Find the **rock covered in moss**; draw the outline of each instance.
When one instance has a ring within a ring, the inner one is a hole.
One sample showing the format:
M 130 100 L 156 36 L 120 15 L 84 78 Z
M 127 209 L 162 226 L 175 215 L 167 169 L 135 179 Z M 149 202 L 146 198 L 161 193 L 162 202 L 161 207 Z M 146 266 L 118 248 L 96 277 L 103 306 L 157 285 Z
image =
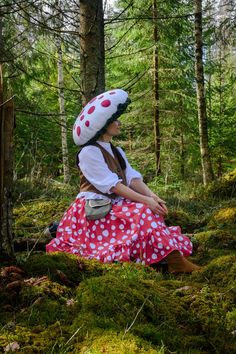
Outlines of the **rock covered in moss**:
M 198 251 L 207 250 L 216 248 L 223 249 L 235 249 L 236 247 L 236 229 L 226 229 L 222 230 L 218 229 L 213 229 L 215 230 L 210 230 L 198 233 L 194 235 L 194 238 L 198 241 L 199 247 L 198 246 Z
M 112 331 L 108 331 L 105 333 L 102 331 L 97 331 L 96 335 L 89 336 L 86 341 L 81 343 L 80 345 L 76 345 L 71 353 L 89 353 L 102 353 L 107 354 L 114 353 L 125 354 L 129 353 L 136 354 L 164 354 L 165 350 L 164 346 L 160 345 L 159 348 L 153 346 L 147 341 L 141 339 L 141 338 L 130 333 L 124 334 L 126 333 Z
M 60 274 L 62 273 L 67 276 L 68 280 L 78 285 L 80 281 L 90 276 L 96 276 L 103 273 L 105 266 L 98 261 L 94 260 L 86 260 L 70 254 L 59 252 L 48 254 L 32 254 L 27 260 L 21 262 L 21 266 L 29 276 L 41 276 L 46 275 L 52 280 L 58 281 L 62 281 Z
M 230 287 L 235 286 L 236 276 L 236 254 L 231 254 L 229 255 L 222 256 L 214 259 L 205 266 L 198 272 L 193 272 L 192 279 L 199 281 L 205 282 L 206 281 L 211 284 L 215 284 L 222 287 Z
M 209 221 L 207 226 L 208 226 L 209 229 L 230 227 L 230 225 L 236 229 L 236 205 L 234 206 L 230 206 L 221 208 L 214 212 Z
M 175 336 L 177 342 L 181 343 L 182 334 L 177 322 L 178 317 L 182 318 L 187 315 L 185 309 L 177 298 L 163 286 L 159 285 L 157 281 L 151 280 L 139 279 L 138 275 L 135 277 L 124 277 L 107 274 L 101 277 L 88 279 L 79 285 L 77 292 L 78 307 L 80 308 L 80 314 L 73 324 L 75 329 L 83 325 L 80 334 L 80 340 L 83 341 L 88 330 L 92 332 L 98 329 L 118 331 L 117 332 L 129 330 L 134 334 L 140 336 L 145 340 L 151 340 L 156 346 L 162 344 L 162 341 L 174 349 L 173 336 Z
M 180 298 L 186 305 L 188 308 L 188 328 L 192 330 L 192 335 L 202 333 L 207 339 L 207 343 L 202 343 L 205 348 L 209 347 L 209 343 L 214 343 L 214 348 L 217 348 L 217 352 L 221 353 L 228 352 L 233 352 L 234 344 L 234 339 L 231 332 L 228 327 L 229 322 L 227 318 L 233 309 L 235 300 L 235 295 L 232 289 L 225 291 L 223 288 L 220 292 L 215 286 L 204 285 L 201 288 L 194 292 L 186 292 L 184 296 Z

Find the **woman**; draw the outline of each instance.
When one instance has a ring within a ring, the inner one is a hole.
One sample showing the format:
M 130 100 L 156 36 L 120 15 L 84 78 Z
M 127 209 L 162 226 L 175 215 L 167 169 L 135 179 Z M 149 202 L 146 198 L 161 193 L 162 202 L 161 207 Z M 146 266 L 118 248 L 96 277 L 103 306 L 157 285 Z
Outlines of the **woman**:
M 80 192 L 75 201 L 66 212 L 59 225 L 56 237 L 47 246 L 47 252 L 61 251 L 76 254 L 89 259 L 93 258 L 105 263 L 117 261 L 121 262 L 132 261 L 146 265 L 158 263 L 164 259 L 168 262 L 168 271 L 174 273 L 183 272 L 189 273 L 200 268 L 184 258 L 192 253 L 192 243 L 186 236 L 182 235 L 180 227 L 167 227 L 164 222 L 164 216 L 168 213 L 166 203 L 151 191 L 143 181 L 140 173 L 133 169 L 128 162 L 124 152 L 121 148 L 114 147 L 110 140 L 120 133 L 121 124 L 118 118 L 125 110 L 130 101 L 126 92 L 119 89 L 115 89 L 104 93 L 94 98 L 86 105 L 74 124 L 73 137 L 76 144 L 82 147 L 77 157 L 77 163 L 80 170 Z

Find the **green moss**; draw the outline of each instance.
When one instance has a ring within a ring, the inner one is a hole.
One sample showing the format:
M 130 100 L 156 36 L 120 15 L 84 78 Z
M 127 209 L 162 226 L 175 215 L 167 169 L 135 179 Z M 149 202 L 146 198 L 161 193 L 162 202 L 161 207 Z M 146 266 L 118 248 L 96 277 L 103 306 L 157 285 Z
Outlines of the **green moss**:
M 84 279 L 105 274 L 105 273 L 116 274 L 125 279 L 137 278 L 153 279 L 157 280 L 162 279 L 162 275 L 158 273 L 151 267 L 145 267 L 139 264 L 131 263 L 127 262 L 121 263 L 104 264 L 96 260 L 87 260 L 74 255 L 60 252 L 53 253 L 47 254 L 36 253 L 31 255 L 26 261 L 24 260 L 19 261 L 21 268 L 25 271 L 28 276 L 40 276 L 47 275 L 52 280 L 59 282 L 61 282 L 60 271 L 64 273 L 70 282 L 71 280 L 75 285 L 80 283 Z
M 147 266 L 143 266 L 143 265 L 130 262 L 123 262 L 125 263 L 109 264 L 103 265 L 104 270 L 103 274 L 109 273 L 111 275 L 115 275 L 113 276 L 119 277 L 125 280 L 135 281 L 139 281 L 142 279 L 159 281 L 159 280 L 163 279 L 163 275 L 159 272 L 156 271 L 153 267 Z
M 80 272 L 87 272 L 77 289 L 70 289 L 46 278 L 37 284 L 38 278 L 32 279 L 22 287 L 18 299 L 18 307 L 15 307 L 15 316 L 16 328 L 21 328 L 22 337 L 17 330 L 12 330 L 9 326 L 5 326 L 0 338 L 0 343 L 8 343 L 15 340 L 20 343 L 22 353 L 82 353 L 126 353 L 128 348 L 128 353 L 153 353 L 174 351 L 178 353 L 208 353 L 213 351 L 212 342 L 222 352 L 232 351 L 233 345 L 231 332 L 235 322 L 233 284 L 229 282 L 233 279 L 233 272 L 225 281 L 226 287 L 220 290 L 214 285 L 202 286 L 207 280 L 202 275 L 182 276 L 177 279 L 172 275 L 163 277 L 151 268 L 128 263 L 103 265 L 91 262 L 90 267 L 73 256 L 58 254 L 44 256 L 54 256 L 53 264 L 66 264 L 68 256 L 71 267 L 80 265 Z M 220 263 L 221 271 L 214 270 L 215 274 L 222 276 L 224 272 Z M 227 259 L 223 264 L 233 264 L 234 260 Z M 73 296 L 74 305 L 68 306 L 68 302 Z M 225 285 L 220 281 L 216 280 L 216 284 Z M 38 273 L 38 267 L 33 269 Z M 99 276 L 95 275 L 99 269 Z
M 236 229 L 227 229 L 225 230 L 211 230 L 203 232 L 198 233 L 194 235 L 199 244 L 199 247 L 198 252 L 204 250 L 213 249 L 211 248 L 228 249 L 235 249 L 236 247 Z
M 201 266 L 208 266 L 209 263 L 214 260 L 220 257 L 229 256 L 234 255 L 235 251 L 228 249 L 222 249 L 218 248 L 213 249 L 207 248 L 207 249 L 201 246 L 200 246 L 197 252 L 192 257 L 191 255 L 191 260 L 195 263 Z M 207 283 L 208 283 L 208 279 L 203 280 Z
M 52 280 L 61 282 L 60 271 L 64 273 L 68 279 L 76 284 L 80 284 L 80 281 L 88 277 L 95 276 L 102 274 L 105 268 L 102 263 L 95 260 L 89 260 L 81 259 L 76 256 L 69 254 L 57 252 L 58 253 L 42 254 L 33 254 L 25 261 L 20 262 L 20 265 L 27 275 L 32 276 L 41 276 L 46 275 Z
M 195 295 L 188 296 L 182 301 L 186 301 L 189 308 L 189 317 L 193 335 L 194 334 L 201 333 L 207 335 L 210 343 L 212 343 L 213 347 L 217 348 L 219 352 L 225 352 L 228 345 L 233 345 L 233 337 L 227 328 L 227 323 L 226 319 L 227 313 L 231 311 L 234 303 L 234 295 L 232 291 L 225 292 L 225 291 L 220 292 L 214 288 L 208 286 L 204 286 L 200 291 L 195 293 Z
M 206 282 L 211 284 L 215 284 L 217 285 L 230 287 L 234 284 L 235 286 L 236 272 L 236 254 L 230 255 L 222 256 L 212 260 L 212 261 L 201 269 L 201 271 L 193 273 L 192 278 L 193 279 L 200 282 Z
M 204 195 L 205 199 L 212 198 L 210 197 L 217 198 L 232 198 L 236 196 L 236 169 L 235 169 L 229 173 L 225 174 L 222 178 L 218 180 L 213 182 L 206 187 Z
M 39 201 L 27 202 L 18 207 L 14 208 L 15 229 L 15 233 L 16 237 L 19 236 L 31 237 L 35 234 L 43 231 L 52 221 L 61 219 L 62 215 L 68 207 L 68 201 L 63 200 L 61 201 Z
M 175 310 L 171 309 L 171 300 L 174 301 L 173 297 L 168 294 L 166 289 L 153 280 L 148 280 L 126 279 L 108 274 L 101 277 L 88 279 L 80 285 L 77 291 L 77 298 L 83 312 L 92 312 L 99 317 L 102 315 L 109 319 L 113 317 L 112 321 L 124 327 L 130 322 L 131 323 L 138 310 L 143 305 L 143 311 L 140 313 L 138 321 L 146 322 L 148 318 L 158 322 L 160 318 L 164 318 L 174 320 L 174 314 L 179 308 L 177 305 Z
M 231 311 L 227 312 L 226 317 L 226 326 L 228 330 L 228 331 L 233 332 L 235 332 L 236 328 L 236 308 L 235 308 Z M 235 333 L 231 333 L 234 335 L 235 337 Z
M 80 259 L 76 256 L 63 253 L 45 254 L 34 253 L 26 260 L 22 257 L 18 257 L 19 263 L 25 272 L 25 280 L 17 295 L 10 299 L 10 293 L 6 292 L 4 286 L 0 290 L 0 299 L 3 305 L 0 310 L 1 331 L 0 336 L 0 352 L 9 342 L 16 341 L 20 344 L 19 353 L 49 353 L 53 354 L 72 353 L 166 353 L 171 352 L 192 354 L 217 352 L 221 353 L 234 352 L 233 335 L 236 328 L 235 301 L 235 262 L 236 258 L 234 254 L 236 231 L 235 223 L 236 201 L 230 200 L 225 201 L 213 199 L 204 201 L 200 195 L 199 199 L 174 202 L 178 211 L 170 211 L 166 221 L 168 225 L 180 225 L 184 232 L 191 233 L 194 229 L 203 230 L 206 225 L 209 229 L 194 235 L 198 246 L 193 258 L 197 263 L 205 264 L 202 270 L 191 275 L 169 275 L 157 273 L 153 268 L 131 263 L 103 264 L 97 261 Z M 15 209 L 17 235 L 42 235 L 42 231 L 52 220 L 59 219 L 68 206 L 67 202 L 41 202 L 27 203 Z M 37 277 L 44 277 L 43 282 Z
M 21 312 L 17 317 L 17 322 L 28 327 L 37 326 L 44 323 L 44 326 L 53 325 L 56 321 L 60 321 L 63 324 L 71 323 L 72 318 L 75 314 L 74 309 L 71 307 L 68 308 L 65 303 L 66 302 L 62 303 L 59 299 L 59 301 L 51 299 L 47 297 L 43 297 L 36 300 L 29 306 L 25 308 Z
M 229 227 L 229 225 L 232 225 L 233 228 L 233 225 L 236 229 L 236 206 L 232 206 L 232 207 L 221 208 L 214 213 L 211 218 L 207 225 L 209 229 L 220 228 Z
M 37 300 L 46 297 L 53 299 L 60 300 L 65 300 L 66 298 L 71 296 L 71 290 L 67 288 L 67 287 L 51 281 L 47 279 L 45 279 L 45 280 L 36 285 L 32 284 L 32 285 L 29 283 L 23 286 L 19 293 L 19 301 L 26 306 L 31 304 Z M 35 282 L 37 283 L 37 278 L 35 278 Z M 30 280 L 34 281 L 33 279 Z
M 58 349 L 60 344 L 65 342 L 68 335 L 66 327 L 62 327 L 61 323 L 59 321 L 51 325 L 49 325 L 47 329 L 39 329 L 36 333 L 30 328 L 23 326 L 17 325 L 12 329 L 2 331 L 0 338 L 0 350 L 5 348 L 8 344 L 15 341 L 19 344 L 20 348 L 16 353 L 23 354 L 31 354 L 45 353 L 52 352 L 52 348 Z M 55 351 L 54 353 L 59 353 L 59 351 Z
M 177 324 L 177 318 L 180 313 L 184 314 L 185 311 L 176 297 L 172 294 L 164 287 L 160 286 L 157 281 L 134 278 L 132 279 L 108 274 L 101 277 L 88 279 L 79 285 L 77 292 L 78 307 L 80 308 L 80 313 L 73 326 L 77 328 L 82 325 L 83 329 L 80 334 L 82 341 L 87 331 L 93 331 L 99 328 L 104 330 L 123 331 L 131 326 L 133 334 L 142 334 L 143 340 L 148 340 L 152 339 L 155 345 L 161 345 L 164 338 L 170 346 L 170 340 L 176 332 L 175 336 L 179 342 L 181 338 Z M 144 332 L 143 326 L 147 326 Z M 154 326 L 157 329 L 153 330 Z
M 176 225 L 180 226 L 183 231 L 186 232 L 190 232 L 196 228 L 197 226 L 197 222 L 195 218 L 186 212 L 182 210 L 170 210 L 166 218 L 165 219 L 166 224 L 170 226 L 172 226 Z
M 101 333 L 94 336 L 89 337 L 86 341 L 78 345 L 76 345 L 72 353 L 78 353 L 78 349 L 80 353 L 99 354 L 107 353 L 108 354 L 112 353 L 127 354 L 127 353 L 134 354 L 145 354 L 143 353 L 152 354 L 164 354 L 165 350 L 164 346 L 156 347 L 151 346 L 148 342 L 146 342 L 138 337 L 128 333 L 127 334 L 114 332 L 110 331 L 105 332 L 105 333 L 101 331 Z

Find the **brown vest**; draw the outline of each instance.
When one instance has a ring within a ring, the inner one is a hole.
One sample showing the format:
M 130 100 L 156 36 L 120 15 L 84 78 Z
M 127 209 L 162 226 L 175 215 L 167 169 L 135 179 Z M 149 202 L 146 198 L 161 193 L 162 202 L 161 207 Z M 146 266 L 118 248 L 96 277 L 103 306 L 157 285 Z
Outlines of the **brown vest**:
M 120 179 L 122 179 L 122 183 L 126 185 L 127 185 L 127 182 L 125 174 L 125 170 L 122 170 L 122 169 L 119 162 L 117 158 L 115 158 L 100 145 L 97 143 L 92 144 L 101 150 L 103 157 L 108 167 L 112 172 L 117 174 Z M 104 195 L 112 199 L 116 197 L 115 193 L 111 194 L 107 194 L 103 193 L 95 188 L 86 178 L 83 174 L 81 170 L 79 168 L 80 172 L 80 192 L 93 192 L 95 193 Z

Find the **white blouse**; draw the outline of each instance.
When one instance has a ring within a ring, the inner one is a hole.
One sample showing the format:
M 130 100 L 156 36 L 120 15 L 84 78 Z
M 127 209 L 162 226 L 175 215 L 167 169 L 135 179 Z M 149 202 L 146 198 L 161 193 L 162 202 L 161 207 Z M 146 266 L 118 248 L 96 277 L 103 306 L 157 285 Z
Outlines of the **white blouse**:
M 102 153 L 100 149 L 92 145 L 90 145 L 83 148 L 79 154 L 79 167 L 84 175 L 88 181 L 100 191 L 107 194 L 111 194 L 111 188 L 115 186 L 118 182 L 122 181 L 117 174 L 112 172 L 108 167 L 105 161 Z M 127 181 L 129 187 L 131 182 L 133 178 L 142 178 L 141 174 L 134 169 L 130 166 L 123 150 L 119 146 L 118 149 L 124 159 L 126 163 L 126 168 L 125 173 Z M 83 197 L 86 199 L 103 199 L 107 198 L 106 196 L 92 192 L 81 192 L 77 195 L 77 199 Z M 98 141 L 97 142 L 104 148 L 114 157 L 111 147 L 110 143 Z

